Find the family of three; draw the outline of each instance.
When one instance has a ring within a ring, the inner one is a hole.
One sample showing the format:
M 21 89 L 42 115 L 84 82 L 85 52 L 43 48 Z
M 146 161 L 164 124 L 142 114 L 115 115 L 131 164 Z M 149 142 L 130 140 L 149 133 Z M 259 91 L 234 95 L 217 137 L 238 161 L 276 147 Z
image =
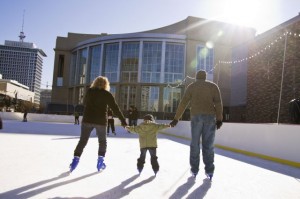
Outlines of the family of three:
M 206 72 L 201 70 L 196 73 L 196 81 L 191 84 L 187 87 L 182 99 L 179 104 L 174 118 L 170 124 L 162 124 L 156 123 L 152 115 L 148 114 L 143 117 L 143 122 L 136 126 L 128 126 L 125 118 L 111 93 L 109 92 L 110 84 L 106 77 L 100 76 L 95 79 L 86 93 L 84 100 L 84 110 L 81 127 L 81 134 L 80 139 L 74 151 L 74 156 L 70 166 L 70 173 L 77 167 L 84 148 L 86 145 L 93 129 L 96 129 L 99 145 L 97 167 L 98 171 L 106 167 L 104 160 L 107 147 L 106 132 L 108 119 L 106 115 L 109 107 L 113 112 L 121 121 L 121 125 L 129 131 L 139 135 L 140 149 L 140 156 L 137 161 L 137 168 L 140 173 L 144 165 L 147 151 L 149 151 L 151 158 L 151 162 L 152 168 L 155 174 L 159 171 L 159 166 L 156 153 L 157 143 L 157 133 L 164 128 L 175 127 L 188 105 L 190 105 L 191 121 L 190 165 L 192 174 L 195 178 L 198 173 L 200 161 L 200 137 L 202 140 L 202 148 L 203 160 L 205 167 L 205 172 L 208 177 L 212 179 L 215 167 L 214 164 L 214 142 L 216 129 L 218 129 L 222 126 L 223 114 L 223 109 L 222 100 L 219 88 L 216 84 L 210 81 L 206 80 Z

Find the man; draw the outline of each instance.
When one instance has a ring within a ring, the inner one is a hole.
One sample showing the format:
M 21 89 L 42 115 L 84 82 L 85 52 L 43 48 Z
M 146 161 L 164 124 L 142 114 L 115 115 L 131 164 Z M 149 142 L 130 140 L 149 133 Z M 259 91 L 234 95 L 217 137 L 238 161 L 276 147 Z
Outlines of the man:
M 214 147 L 215 131 L 221 127 L 223 118 L 223 108 L 221 96 L 218 86 L 214 83 L 206 80 L 206 72 L 201 70 L 196 73 L 196 81 L 191 84 L 187 87 L 186 91 L 179 105 L 178 106 L 177 111 L 173 120 L 170 124 L 173 128 L 177 124 L 188 104 L 190 104 L 191 110 L 191 132 L 190 155 L 190 159 L 191 173 L 195 178 L 198 173 L 199 169 L 200 155 L 200 136 L 202 139 L 202 145 L 203 161 L 205 165 L 205 172 L 208 178 L 212 179 L 215 167 L 214 164 Z

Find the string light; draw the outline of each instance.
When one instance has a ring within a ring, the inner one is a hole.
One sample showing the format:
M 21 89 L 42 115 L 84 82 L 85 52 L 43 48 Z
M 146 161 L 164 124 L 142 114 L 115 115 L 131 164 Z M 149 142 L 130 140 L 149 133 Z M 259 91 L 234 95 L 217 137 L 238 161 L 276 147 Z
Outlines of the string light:
M 207 71 L 208 73 L 214 71 L 219 64 L 233 64 L 240 63 L 246 61 L 248 61 L 248 59 L 252 59 L 262 54 L 268 50 L 271 49 L 272 46 L 280 40 L 284 38 L 286 35 L 289 36 L 299 37 L 300 39 L 300 34 L 296 33 L 288 32 L 286 32 L 282 35 L 278 36 L 275 40 L 266 45 L 262 48 L 254 53 L 255 54 L 250 55 L 247 57 L 241 58 L 236 60 L 230 61 L 219 60 L 217 64 L 209 71 Z M 194 80 L 196 79 L 188 76 L 186 76 L 183 80 L 174 86 L 173 86 L 170 84 L 167 85 L 167 87 L 172 88 L 177 88 L 184 84 L 188 78 Z

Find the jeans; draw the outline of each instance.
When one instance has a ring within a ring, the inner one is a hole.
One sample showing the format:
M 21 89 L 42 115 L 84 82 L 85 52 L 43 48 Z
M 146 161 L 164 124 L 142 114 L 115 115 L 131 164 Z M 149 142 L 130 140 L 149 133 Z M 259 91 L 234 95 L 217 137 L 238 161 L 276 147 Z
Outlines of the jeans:
M 91 133 L 94 128 L 96 129 L 96 133 L 98 137 L 99 148 L 98 149 L 98 156 L 105 156 L 107 145 L 106 134 L 107 126 L 103 125 L 99 125 L 93 124 L 82 123 L 81 130 L 81 134 L 80 139 L 76 147 L 74 152 L 74 156 L 76 156 L 80 157 L 89 139 Z
M 159 158 L 156 155 L 156 147 L 150 147 L 146 148 L 141 148 L 140 151 L 140 156 L 137 160 L 137 166 L 138 170 L 142 170 L 144 166 L 147 151 L 148 149 L 151 157 L 151 163 L 153 171 L 156 172 L 159 170 L 159 165 L 157 159 Z
M 205 167 L 205 172 L 208 173 L 213 173 L 215 168 L 214 163 L 214 143 L 216 127 L 216 120 L 215 115 L 204 114 L 200 114 L 198 115 L 192 116 L 191 121 L 191 134 L 192 134 L 190 146 L 190 160 L 191 172 L 195 174 L 197 174 L 199 170 L 200 154 L 200 136 L 202 140 L 202 152 L 203 160 Z

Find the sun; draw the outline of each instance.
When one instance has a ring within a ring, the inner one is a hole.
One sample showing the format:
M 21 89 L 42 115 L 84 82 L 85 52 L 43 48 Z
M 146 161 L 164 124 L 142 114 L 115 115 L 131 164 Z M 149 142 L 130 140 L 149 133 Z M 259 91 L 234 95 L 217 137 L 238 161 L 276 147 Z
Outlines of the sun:
M 262 21 L 262 15 L 265 10 L 269 0 L 221 0 L 223 1 L 218 1 L 219 5 L 218 6 L 220 10 L 218 17 L 224 21 L 231 23 L 250 27 L 254 27 L 254 28 L 261 25 Z

